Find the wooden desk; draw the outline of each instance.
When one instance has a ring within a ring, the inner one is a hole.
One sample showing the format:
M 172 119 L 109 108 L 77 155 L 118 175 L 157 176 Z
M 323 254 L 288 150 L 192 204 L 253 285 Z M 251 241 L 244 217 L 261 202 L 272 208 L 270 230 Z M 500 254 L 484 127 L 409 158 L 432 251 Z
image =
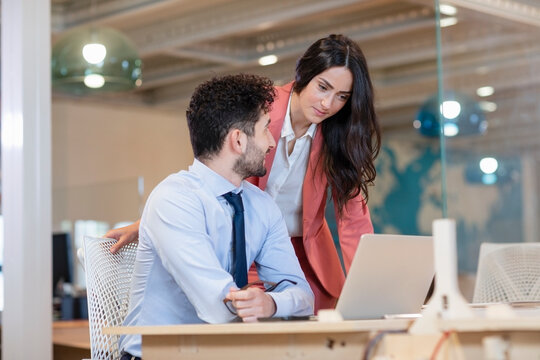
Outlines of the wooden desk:
M 143 359 L 227 359 L 250 358 L 259 360 L 289 358 L 314 359 L 339 359 L 360 358 L 373 332 L 387 330 L 406 330 L 411 323 L 410 319 L 393 319 L 391 320 L 347 321 L 333 323 L 326 323 L 314 321 L 269 322 L 246 324 L 240 323 L 209 325 L 183 325 L 104 328 L 103 332 L 107 334 L 142 334 Z
M 103 333 L 114 334 L 142 334 L 143 355 L 145 359 L 236 359 L 252 358 L 257 360 L 274 359 L 361 359 L 367 346 L 373 343 L 375 332 L 393 330 L 404 330 L 409 327 L 411 320 L 393 319 L 392 320 L 348 321 L 333 323 L 309 322 L 285 322 L 242 324 L 158 326 L 105 328 Z M 388 333 L 381 337 L 371 356 L 380 355 L 390 359 L 409 360 L 430 359 L 440 340 L 442 345 L 439 349 L 436 359 L 441 360 L 486 359 L 503 359 L 540 360 L 540 316 L 515 319 L 501 319 L 497 320 L 481 318 L 466 320 L 439 321 L 440 331 L 448 331 L 452 334 L 446 337 L 442 334 L 417 335 Z
M 482 318 L 447 320 L 440 320 L 437 327 L 442 331 L 450 333 L 448 337 L 442 334 L 426 335 L 394 334 L 386 335 L 376 354 L 383 354 L 388 357 L 402 360 L 429 359 L 434 351 L 436 345 L 440 340 L 442 345 L 436 358 L 440 360 L 467 359 L 501 359 L 534 360 L 540 359 L 540 317 L 522 317 L 513 319 L 498 319 Z
M 70 321 L 57 321 L 53 322 L 53 343 L 54 359 L 57 360 L 90 358 L 90 345 L 89 326 L 87 320 L 74 320 Z

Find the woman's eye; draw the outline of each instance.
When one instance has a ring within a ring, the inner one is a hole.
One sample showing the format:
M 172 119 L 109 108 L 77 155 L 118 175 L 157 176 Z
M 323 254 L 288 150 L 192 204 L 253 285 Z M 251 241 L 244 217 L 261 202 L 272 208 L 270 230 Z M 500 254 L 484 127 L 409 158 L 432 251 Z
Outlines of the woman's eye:
M 322 90 L 327 90 L 327 87 L 321 84 L 319 84 L 319 88 Z

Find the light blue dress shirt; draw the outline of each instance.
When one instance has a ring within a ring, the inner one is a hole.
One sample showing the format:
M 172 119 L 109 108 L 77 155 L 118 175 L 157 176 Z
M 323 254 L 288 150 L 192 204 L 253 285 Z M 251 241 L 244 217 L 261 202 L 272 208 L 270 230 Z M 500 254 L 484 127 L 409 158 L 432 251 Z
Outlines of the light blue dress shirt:
M 231 321 L 234 317 L 223 304 L 223 300 L 231 287 L 236 287 L 231 274 L 233 258 L 232 249 L 232 219 L 233 211 L 222 195 L 230 191 L 241 192 L 245 211 L 246 254 L 249 265 L 255 262 L 259 276 L 263 280 L 277 282 L 285 278 L 296 281 L 297 285 L 285 282 L 271 294 L 275 302 L 277 311 L 274 316 L 308 315 L 313 313 L 313 294 L 303 274 L 288 235 L 285 223 L 279 209 L 270 196 L 245 180 L 238 188 L 196 159 L 189 170 L 170 175 L 153 190 L 148 199 L 142 216 L 139 231 L 139 241 L 132 283 L 129 311 L 123 325 L 131 326 L 200 323 L 222 323 Z M 120 348 L 136 356 L 141 356 L 141 335 L 126 335 L 120 339 Z

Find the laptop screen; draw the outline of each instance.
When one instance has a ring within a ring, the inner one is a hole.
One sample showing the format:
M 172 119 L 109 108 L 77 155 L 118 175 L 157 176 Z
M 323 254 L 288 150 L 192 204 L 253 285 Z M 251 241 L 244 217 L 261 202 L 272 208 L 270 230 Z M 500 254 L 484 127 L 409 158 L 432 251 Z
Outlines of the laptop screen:
M 433 240 L 431 236 L 417 236 L 378 234 L 364 234 L 361 238 L 339 299 L 336 308 L 345 320 L 376 319 L 390 315 L 419 313 L 427 294 L 434 275 L 434 261 Z

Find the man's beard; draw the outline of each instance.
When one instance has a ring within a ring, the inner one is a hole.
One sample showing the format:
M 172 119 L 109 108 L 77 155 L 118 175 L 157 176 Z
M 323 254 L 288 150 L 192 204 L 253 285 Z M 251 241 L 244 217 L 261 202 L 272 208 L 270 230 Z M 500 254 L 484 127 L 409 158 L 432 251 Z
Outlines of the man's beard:
M 246 152 L 238 159 L 234 165 L 233 170 L 238 174 L 244 179 L 253 176 L 261 177 L 265 175 L 267 171 L 264 165 L 264 160 L 267 154 L 261 150 L 250 140 L 248 140 L 246 148 Z

